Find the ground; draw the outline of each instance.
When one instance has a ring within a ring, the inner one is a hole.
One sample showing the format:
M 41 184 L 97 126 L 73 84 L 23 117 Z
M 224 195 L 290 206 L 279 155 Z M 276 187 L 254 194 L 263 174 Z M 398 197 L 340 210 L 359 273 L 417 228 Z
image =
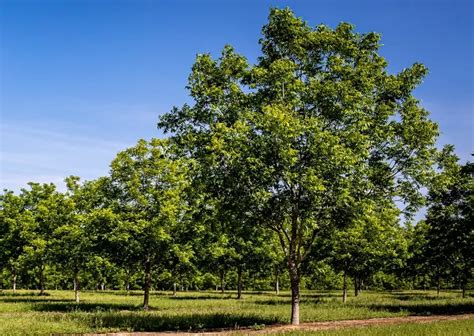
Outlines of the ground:
M 284 291 L 277 296 L 271 292 L 250 293 L 244 292 L 244 300 L 235 300 L 235 293 L 195 292 L 180 292 L 175 298 L 168 292 L 154 292 L 151 297 L 151 310 L 146 312 L 139 309 L 142 299 L 141 292 L 127 293 L 115 291 L 81 292 L 82 303 L 77 304 L 73 301 L 74 295 L 72 291 L 47 291 L 47 296 L 38 296 L 37 292 L 21 290 L 14 294 L 10 291 L 0 292 L 0 335 L 48 335 L 52 333 L 84 333 L 150 331 L 200 331 L 218 328 L 238 330 L 242 333 L 259 331 L 303 335 L 308 334 L 329 335 L 470 335 L 474 327 L 474 297 L 471 293 L 463 300 L 458 291 L 446 291 L 437 296 L 436 292 L 425 291 L 364 292 L 358 297 L 349 297 L 348 303 L 342 305 L 340 292 L 304 292 L 301 310 L 301 321 L 305 324 L 299 329 L 268 327 L 272 325 L 288 323 L 290 311 L 290 294 Z M 334 323 L 328 328 L 313 322 L 359 320 Z M 410 316 L 431 316 L 431 320 L 426 318 L 404 319 Z M 397 321 L 384 319 L 392 317 L 404 318 Z M 372 322 L 360 321 L 375 318 Z M 432 315 L 443 315 L 438 318 Z

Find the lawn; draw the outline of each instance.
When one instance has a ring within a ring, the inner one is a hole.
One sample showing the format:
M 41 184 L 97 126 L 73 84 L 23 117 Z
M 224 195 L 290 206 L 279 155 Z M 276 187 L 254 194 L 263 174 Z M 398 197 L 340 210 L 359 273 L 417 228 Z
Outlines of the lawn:
M 97 292 L 93 291 L 81 293 L 82 303 L 76 304 L 73 300 L 73 291 L 48 291 L 46 296 L 39 296 L 34 291 L 17 291 L 16 295 L 10 291 L 3 291 L 0 295 L 0 335 L 47 335 L 53 333 L 76 333 L 87 332 L 126 331 L 199 330 L 213 328 L 235 328 L 249 326 L 260 328 L 264 325 L 289 322 L 290 309 L 290 294 L 284 291 L 278 296 L 272 293 L 244 293 L 244 300 L 235 300 L 236 294 L 231 292 L 223 294 L 212 292 L 180 292 L 175 298 L 169 292 L 154 292 L 151 297 L 152 311 L 142 311 L 140 307 L 142 300 L 141 292 L 133 292 L 128 295 L 124 292 L 112 291 Z M 392 292 L 364 292 L 358 297 L 349 297 L 348 303 L 342 305 L 340 292 L 304 292 L 301 313 L 301 322 L 418 315 L 451 314 L 474 312 L 474 298 L 472 294 L 465 299 L 460 298 L 460 293 L 455 291 L 442 292 L 439 297 L 433 291 L 394 291 Z M 405 332 L 402 326 L 369 327 L 377 335 L 386 334 L 384 327 L 404 335 L 424 328 L 439 328 L 439 335 L 451 325 L 463 328 L 473 324 L 471 320 L 433 323 L 429 325 L 408 325 L 409 330 Z M 344 330 L 320 332 L 324 335 L 347 335 L 350 331 Z M 360 328 L 353 335 L 362 332 Z
M 452 321 L 446 321 L 423 324 L 408 323 L 384 326 L 375 326 L 356 328 L 351 328 L 335 330 L 312 331 L 292 332 L 288 332 L 277 334 L 283 336 L 388 336 L 472 336 L 474 328 L 474 319 L 468 319 L 470 320 Z

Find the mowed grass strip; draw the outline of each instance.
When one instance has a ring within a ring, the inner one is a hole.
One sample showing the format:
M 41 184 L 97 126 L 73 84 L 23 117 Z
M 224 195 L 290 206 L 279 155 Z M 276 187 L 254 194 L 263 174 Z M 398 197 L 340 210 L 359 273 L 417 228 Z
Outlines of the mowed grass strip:
M 244 300 L 236 300 L 233 291 L 223 294 L 212 292 L 180 292 L 175 298 L 168 292 L 154 292 L 151 298 L 151 311 L 141 311 L 141 292 L 132 292 L 106 291 L 102 292 L 88 291 L 81 293 L 82 303 L 75 304 L 72 291 L 48 291 L 47 296 L 38 296 L 36 292 L 28 291 L 18 291 L 15 295 L 10 291 L 4 291 L 0 296 L 0 335 L 48 335 L 52 333 L 71 333 L 129 331 L 196 331 L 217 328 L 227 328 L 236 329 L 248 326 L 258 328 L 277 323 L 288 323 L 290 312 L 290 294 L 284 292 L 278 296 L 269 292 L 244 292 Z M 330 321 L 338 320 L 417 315 L 454 314 L 474 312 L 474 299 L 471 295 L 465 299 L 460 299 L 460 293 L 455 291 L 443 292 L 438 296 L 433 291 L 365 292 L 358 297 L 350 297 L 347 304 L 341 304 L 340 292 L 318 292 L 308 291 L 303 293 L 301 312 L 302 322 Z

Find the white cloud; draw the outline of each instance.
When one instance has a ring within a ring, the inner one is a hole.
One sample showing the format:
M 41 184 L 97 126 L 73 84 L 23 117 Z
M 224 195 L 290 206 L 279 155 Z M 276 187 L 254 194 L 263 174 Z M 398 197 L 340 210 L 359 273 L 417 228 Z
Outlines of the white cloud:
M 85 179 L 92 179 L 107 174 L 110 161 L 114 158 L 117 152 L 129 147 L 132 143 L 104 139 L 76 127 L 63 127 L 58 130 L 58 125 L 47 128 L 43 127 L 39 128 L 31 125 L 20 126 L 8 124 L 2 124 L 0 128 L 1 135 L 0 178 L 0 187 L 17 191 L 30 181 L 39 182 L 53 182 L 63 189 L 63 179 L 70 175 L 78 175 Z

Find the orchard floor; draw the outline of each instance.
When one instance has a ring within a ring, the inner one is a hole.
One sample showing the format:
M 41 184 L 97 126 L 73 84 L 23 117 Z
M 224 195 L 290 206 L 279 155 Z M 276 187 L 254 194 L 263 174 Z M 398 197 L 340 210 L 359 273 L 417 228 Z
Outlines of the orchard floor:
M 273 293 L 244 292 L 243 300 L 236 300 L 235 291 L 223 294 L 212 292 L 179 292 L 175 298 L 168 292 L 154 292 L 151 297 L 151 311 L 143 311 L 140 307 L 142 299 L 142 292 L 133 292 L 128 295 L 124 292 L 114 291 L 89 291 L 81 293 L 81 303 L 77 304 L 73 301 L 73 291 L 48 291 L 46 296 L 39 296 L 34 291 L 18 291 L 14 294 L 10 291 L 3 291 L 0 295 L 0 335 L 46 335 L 62 333 L 89 333 L 155 331 L 199 331 L 222 328 L 235 330 L 240 328 L 243 333 L 249 330 L 262 330 L 265 326 L 288 323 L 290 311 L 290 294 L 282 291 L 278 297 Z M 474 313 L 474 296 L 471 292 L 466 299 L 461 299 L 459 291 L 444 291 L 438 296 L 432 291 L 363 292 L 359 297 L 349 297 L 347 304 L 342 304 L 340 292 L 330 292 L 310 291 L 304 292 L 300 310 L 302 323 L 314 322 L 416 316 L 448 315 L 452 318 L 457 315 L 457 320 L 437 321 L 432 323 L 414 324 L 402 319 L 396 324 L 377 323 L 370 326 L 363 323 L 347 323 L 340 328 L 332 330 L 321 330 L 321 328 L 281 329 L 266 329 L 269 331 L 293 335 L 471 335 L 474 328 L 474 315 L 465 315 Z

